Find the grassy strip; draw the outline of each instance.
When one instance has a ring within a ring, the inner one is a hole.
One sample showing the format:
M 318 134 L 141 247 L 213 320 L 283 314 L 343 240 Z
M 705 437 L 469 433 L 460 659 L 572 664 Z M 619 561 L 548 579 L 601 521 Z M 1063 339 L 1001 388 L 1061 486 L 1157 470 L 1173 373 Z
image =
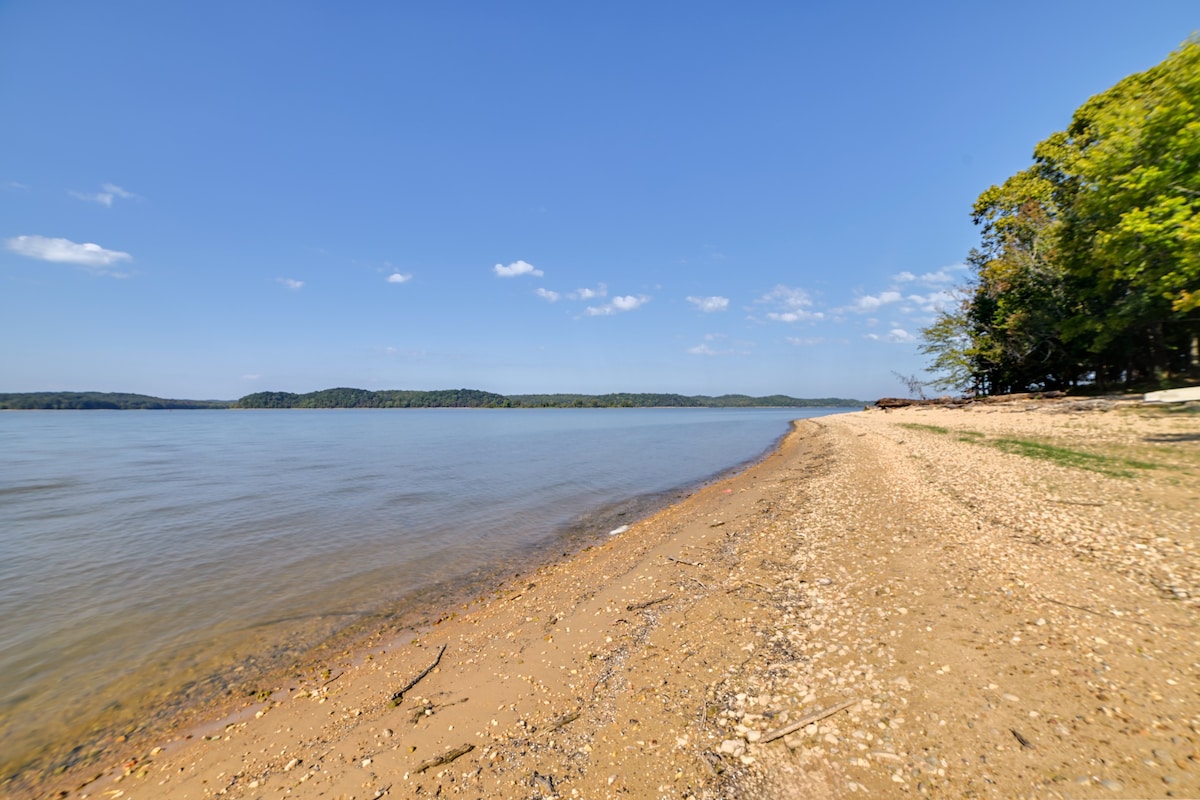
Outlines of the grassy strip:
M 1084 469 L 1116 477 L 1131 477 L 1135 474 L 1131 469 L 1156 469 L 1159 465 L 1152 463 L 1117 457 L 1100 455 L 1025 439 L 1004 438 L 981 442 L 1007 452 L 1050 461 L 1059 465 Z
M 1096 454 L 1028 439 L 1006 437 L 997 439 L 988 439 L 984 434 L 974 431 L 965 430 L 955 432 L 959 441 L 990 446 L 1009 453 L 1050 461 L 1058 465 L 1083 469 L 1115 477 L 1133 477 L 1136 469 L 1157 469 L 1158 464 L 1130 459 Z M 901 427 L 945 435 L 951 433 L 950 429 L 939 426 L 914 423 L 903 423 Z
M 919 430 L 936 433 L 943 434 L 949 433 L 949 429 L 940 426 L 914 423 L 901 423 L 901 427 L 902 427 L 914 430 Z

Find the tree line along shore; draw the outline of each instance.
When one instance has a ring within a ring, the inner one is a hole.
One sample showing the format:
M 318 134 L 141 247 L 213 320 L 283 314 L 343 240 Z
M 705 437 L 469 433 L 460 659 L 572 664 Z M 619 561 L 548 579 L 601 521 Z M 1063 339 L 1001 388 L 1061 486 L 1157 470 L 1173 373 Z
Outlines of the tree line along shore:
M 68 392 L 0 393 L 0 410 L 141 410 L 345 408 L 649 408 L 653 407 L 694 408 L 811 407 L 862 408 L 867 402 L 849 398 L 798 398 L 782 395 L 755 397 L 738 394 L 714 396 L 651 393 L 616 393 L 597 395 L 573 394 L 538 394 L 504 395 L 472 389 L 422 391 L 410 390 L 386 390 L 376 391 L 348 388 L 335 388 L 301 394 L 286 392 L 258 392 L 233 401 L 168 399 L 131 393 Z
M 969 282 L 957 290 L 956 300 L 923 332 L 923 351 L 931 357 L 934 387 L 987 395 L 1042 390 L 1171 388 L 1200 380 L 1200 168 L 1200 140 L 1196 112 L 1200 104 L 1200 39 L 1194 36 L 1159 64 L 1124 79 L 1076 109 L 1067 127 L 1035 145 L 1032 165 L 984 191 L 975 202 L 971 216 L 980 229 L 979 245 L 968 254 Z

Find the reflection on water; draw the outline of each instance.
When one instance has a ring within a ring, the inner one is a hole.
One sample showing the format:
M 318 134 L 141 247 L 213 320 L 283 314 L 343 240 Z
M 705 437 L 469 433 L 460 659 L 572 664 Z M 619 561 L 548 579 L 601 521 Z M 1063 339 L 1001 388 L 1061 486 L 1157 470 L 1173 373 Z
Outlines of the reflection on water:
M 0 413 L 0 753 L 0 780 L 45 746 L 78 743 L 105 729 L 138 727 L 154 712 L 224 690 L 249 691 L 261 670 L 285 663 L 353 622 L 379 625 L 409 603 L 526 559 L 588 513 L 633 498 L 695 483 L 759 455 L 785 432 L 789 420 L 830 410 L 762 409 L 443 410 L 38 412 Z

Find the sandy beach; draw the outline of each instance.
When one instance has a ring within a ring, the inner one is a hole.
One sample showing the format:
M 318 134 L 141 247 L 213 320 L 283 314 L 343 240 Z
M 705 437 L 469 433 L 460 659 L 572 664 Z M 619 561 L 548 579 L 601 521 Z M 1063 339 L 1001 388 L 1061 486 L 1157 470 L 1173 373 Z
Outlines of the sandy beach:
M 801 421 L 775 453 L 733 478 L 712 485 L 580 553 L 512 580 L 408 638 L 375 640 L 366 650 L 334 655 L 229 719 L 157 744 L 113 744 L 111 760 L 42 785 L 33 797 L 153 798 L 483 798 L 1200 797 L 1200 413 L 1134 404 L 1068 400 L 861 412 Z

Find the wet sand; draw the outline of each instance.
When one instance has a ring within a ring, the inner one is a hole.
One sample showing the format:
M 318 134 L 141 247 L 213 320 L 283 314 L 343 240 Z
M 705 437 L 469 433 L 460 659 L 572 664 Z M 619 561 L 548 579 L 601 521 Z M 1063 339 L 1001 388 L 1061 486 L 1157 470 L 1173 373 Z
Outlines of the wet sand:
M 1074 403 L 1017 403 L 959 409 L 873 411 L 804 420 L 770 457 L 567 559 L 514 579 L 488 595 L 456 606 L 410 640 L 378 640 L 353 652 L 338 653 L 276 687 L 270 700 L 177 741 L 134 747 L 109 762 L 41 787 L 35 796 L 147 798 L 389 797 L 1141 797 L 1200 796 L 1200 415 L 1124 407 L 1096 411 Z M 1021 449 L 1020 439 L 1055 444 L 1063 451 Z

